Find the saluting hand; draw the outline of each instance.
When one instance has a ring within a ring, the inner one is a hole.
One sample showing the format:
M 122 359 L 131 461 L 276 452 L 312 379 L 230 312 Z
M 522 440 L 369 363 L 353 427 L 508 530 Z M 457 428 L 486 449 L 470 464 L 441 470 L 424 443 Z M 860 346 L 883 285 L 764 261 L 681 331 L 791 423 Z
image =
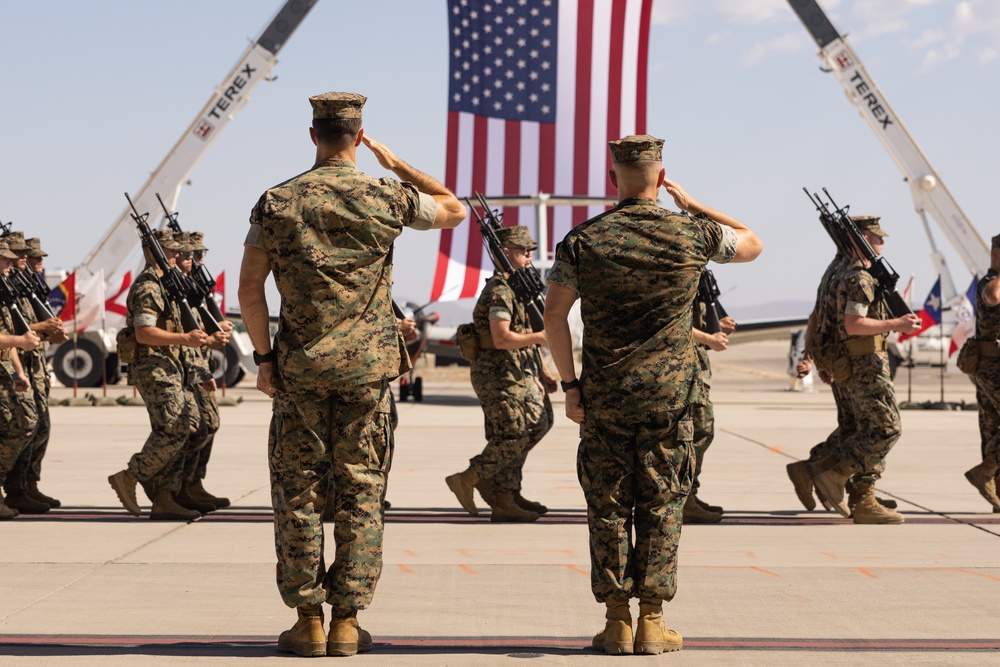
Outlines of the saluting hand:
M 388 147 L 381 143 L 373 140 L 366 135 L 362 135 L 362 142 L 372 151 L 378 160 L 381 166 L 393 172 L 402 162 Z
M 665 177 L 663 181 L 663 186 L 667 193 L 670 194 L 678 208 L 684 211 L 689 211 L 690 204 L 694 201 L 679 184 Z

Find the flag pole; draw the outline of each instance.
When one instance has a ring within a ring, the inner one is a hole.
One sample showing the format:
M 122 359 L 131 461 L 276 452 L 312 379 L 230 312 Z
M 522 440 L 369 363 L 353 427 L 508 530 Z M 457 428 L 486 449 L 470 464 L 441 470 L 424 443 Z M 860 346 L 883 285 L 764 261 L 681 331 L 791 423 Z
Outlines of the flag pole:
M 943 314 L 945 310 L 942 303 L 942 307 L 939 313 L 939 320 L 938 324 L 939 328 L 939 337 L 940 343 L 939 356 L 941 364 L 940 367 L 940 398 L 942 405 L 945 401 L 945 390 L 944 386 L 945 372 L 945 364 L 946 358 L 944 352 L 944 319 Z M 939 273 L 939 282 L 941 278 Z
M 912 403 L 912 371 L 914 366 L 913 357 L 913 342 L 911 339 L 907 349 L 907 373 L 908 377 L 907 398 L 908 403 Z M 912 287 L 913 283 L 913 276 L 911 273 L 910 287 L 906 288 L 910 291 L 910 309 L 913 310 L 914 305 L 912 299 L 915 291 Z

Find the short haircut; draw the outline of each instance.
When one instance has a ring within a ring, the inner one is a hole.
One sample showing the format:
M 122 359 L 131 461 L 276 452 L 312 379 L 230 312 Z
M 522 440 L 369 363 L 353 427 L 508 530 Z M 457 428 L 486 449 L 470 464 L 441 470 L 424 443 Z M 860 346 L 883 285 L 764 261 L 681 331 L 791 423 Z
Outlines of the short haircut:
M 353 140 L 362 126 L 362 118 L 313 118 L 312 125 L 318 141 L 325 144 L 336 145 L 344 143 L 349 140 Z
M 622 163 L 616 162 L 612 162 L 612 166 L 616 174 L 620 184 L 623 182 L 633 186 L 642 186 L 650 184 L 655 184 L 659 173 L 663 166 L 661 162 L 651 161 L 636 161 Z

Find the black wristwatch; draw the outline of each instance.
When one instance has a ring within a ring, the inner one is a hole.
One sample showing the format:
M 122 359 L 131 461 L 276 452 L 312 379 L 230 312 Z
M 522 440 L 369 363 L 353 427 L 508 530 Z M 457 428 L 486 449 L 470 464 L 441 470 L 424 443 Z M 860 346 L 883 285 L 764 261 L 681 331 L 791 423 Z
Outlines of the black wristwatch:
M 274 363 L 276 359 L 276 350 L 274 349 L 264 354 L 258 354 L 255 349 L 252 354 L 254 363 L 258 366 L 264 363 Z
M 564 392 L 574 389 L 578 389 L 580 386 L 580 381 L 578 378 L 569 382 L 561 381 L 560 384 L 563 391 Z

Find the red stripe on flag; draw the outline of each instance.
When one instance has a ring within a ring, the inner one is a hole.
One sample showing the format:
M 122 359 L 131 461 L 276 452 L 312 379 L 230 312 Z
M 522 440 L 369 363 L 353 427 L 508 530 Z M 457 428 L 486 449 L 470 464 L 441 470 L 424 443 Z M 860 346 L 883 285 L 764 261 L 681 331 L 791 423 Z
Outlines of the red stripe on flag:
M 473 137 L 473 155 L 472 192 L 485 193 L 487 179 L 489 119 L 477 114 L 474 118 Z M 459 298 L 466 298 L 475 296 L 479 288 L 480 276 L 483 253 L 482 235 L 474 223 L 469 229 L 465 276 L 461 293 Z
M 590 128 L 591 116 L 590 112 L 591 88 L 591 66 L 593 31 L 594 0 L 580 0 L 578 7 L 576 66 L 576 105 L 574 122 L 573 195 L 583 195 L 588 193 L 590 149 Z M 573 207 L 572 222 L 574 226 L 587 219 L 587 209 L 583 207 Z
M 638 58 L 637 79 L 635 88 L 636 92 L 636 134 L 645 134 L 647 122 L 647 84 L 649 39 L 650 33 L 650 19 L 652 0 L 643 0 L 638 43 Z
M 447 123 L 447 146 L 445 184 L 447 188 L 454 192 L 456 187 L 459 143 L 459 112 L 449 111 Z M 431 293 L 431 300 L 437 300 L 443 294 L 452 245 L 453 233 L 451 229 L 441 230 L 437 263 Z
M 540 123 L 539 128 L 539 179 L 538 188 L 540 192 L 553 193 L 555 185 L 556 154 L 556 131 L 554 123 Z M 554 231 L 554 221 L 550 210 L 547 219 L 547 237 L 550 241 L 550 254 L 556 241 L 553 237 Z
M 608 141 L 619 139 L 621 135 L 621 114 L 622 80 L 621 74 L 623 64 L 624 32 L 627 2 L 621 1 L 614 4 L 612 8 L 611 34 L 609 62 L 607 128 L 606 137 Z M 605 194 L 612 196 L 616 195 L 616 190 L 608 178 L 605 187 Z M 609 150 L 604 150 L 607 170 L 611 170 L 611 159 Z
M 507 120 L 505 126 L 504 187 L 504 195 L 514 195 L 521 194 L 520 175 L 521 147 L 521 122 Z M 519 208 L 514 206 L 504 208 L 503 223 L 507 226 L 515 226 L 519 224 Z

